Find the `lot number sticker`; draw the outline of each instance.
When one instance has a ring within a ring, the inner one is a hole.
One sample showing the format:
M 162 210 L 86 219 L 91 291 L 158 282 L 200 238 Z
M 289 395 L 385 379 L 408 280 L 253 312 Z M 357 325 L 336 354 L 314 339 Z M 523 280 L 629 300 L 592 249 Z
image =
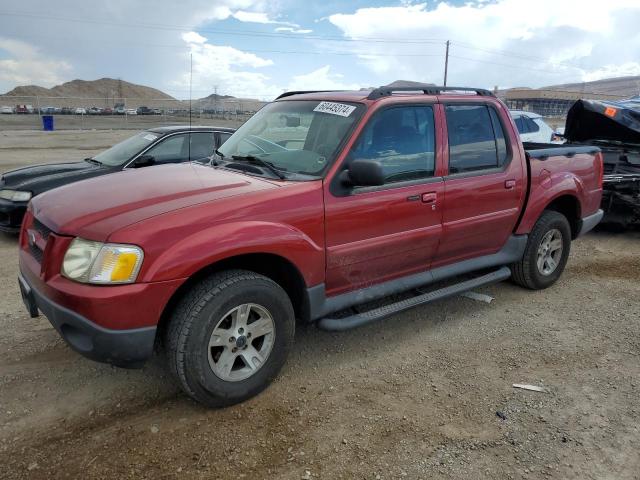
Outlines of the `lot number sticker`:
M 347 117 L 357 108 L 355 106 L 332 102 L 323 101 L 313 109 L 316 112 L 326 113 Z

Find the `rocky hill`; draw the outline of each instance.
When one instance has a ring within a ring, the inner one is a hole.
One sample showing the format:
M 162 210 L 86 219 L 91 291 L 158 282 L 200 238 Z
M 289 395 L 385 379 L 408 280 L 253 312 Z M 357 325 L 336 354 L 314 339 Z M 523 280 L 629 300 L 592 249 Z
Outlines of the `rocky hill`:
M 79 80 L 75 80 L 58 85 L 49 89 L 35 85 L 21 86 L 15 88 L 5 94 L 13 96 L 69 97 L 102 99 L 103 98 L 123 98 L 175 100 L 171 96 L 159 90 L 149 87 L 111 78 L 104 78 L 91 81 Z
M 640 94 L 640 76 L 628 76 L 581 83 L 573 83 L 549 86 L 542 89 L 551 90 L 577 92 L 597 93 L 613 95 L 628 96 L 636 96 Z

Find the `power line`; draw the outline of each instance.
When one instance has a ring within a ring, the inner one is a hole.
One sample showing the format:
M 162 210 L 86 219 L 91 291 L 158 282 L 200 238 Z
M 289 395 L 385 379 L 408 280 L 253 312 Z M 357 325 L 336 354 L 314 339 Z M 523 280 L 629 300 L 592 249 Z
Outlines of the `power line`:
M 314 40 L 349 42 L 364 42 L 387 43 L 410 44 L 442 44 L 444 40 L 435 38 L 419 39 L 410 40 L 376 37 L 362 37 L 354 38 L 312 34 L 296 34 L 277 32 L 265 32 L 245 30 L 245 31 L 220 29 L 202 28 L 192 25 L 148 24 L 150 23 L 120 23 L 101 20 L 83 19 L 55 16 L 35 14 L 24 12 L 4 12 L 0 11 L 0 16 L 31 18 L 45 20 L 53 20 L 76 23 L 106 25 L 117 27 L 134 28 L 139 29 L 141 28 L 150 29 L 180 31 L 193 31 L 197 30 L 198 32 L 228 35 L 236 35 L 254 37 L 265 37 Z
M 560 72 L 533 68 L 520 65 L 507 64 L 485 60 L 465 57 L 450 54 L 449 57 L 464 60 L 480 63 L 495 65 L 510 68 L 516 68 L 522 70 L 530 71 L 534 71 L 558 75 L 559 74 L 566 74 L 566 72 Z
M 247 53 L 299 54 L 302 55 L 325 55 L 348 56 L 396 57 L 441 57 L 441 54 L 407 53 L 374 53 L 362 51 L 308 51 L 285 50 L 273 49 L 244 49 L 237 49 Z M 59 40 L 71 43 L 78 47 L 92 48 L 86 44 L 93 41 L 102 45 L 135 46 L 157 48 L 169 48 L 189 50 L 191 44 L 185 44 L 181 45 L 175 44 L 162 44 L 142 42 L 121 42 L 105 41 L 101 39 L 89 38 L 85 39 L 80 43 L 77 42 L 77 38 L 48 36 L 44 35 L 24 35 L 20 33 L 23 38 L 27 38 L 55 40 Z
M 301 40 L 313 40 L 337 42 L 361 42 L 391 44 L 441 45 L 445 43 L 445 39 L 429 38 L 408 39 L 373 37 L 340 37 L 314 34 L 310 35 L 290 34 L 292 33 L 229 30 L 223 29 L 199 28 L 192 25 L 181 25 L 138 23 L 134 24 L 46 15 L 23 12 L 0 12 L 0 16 L 6 16 L 32 18 L 44 20 L 55 20 L 67 22 L 105 25 L 123 28 L 140 28 L 181 31 L 186 30 L 217 34 L 290 39 Z M 534 61 L 545 64 L 563 66 L 579 69 L 584 67 L 567 62 L 554 62 L 539 56 L 525 55 L 508 51 L 483 48 L 463 42 L 451 41 L 451 45 L 466 49 L 484 52 L 489 54 Z M 353 56 L 398 57 L 430 57 L 439 55 L 411 54 L 394 54 L 358 52 L 340 52 L 326 51 L 320 52 L 273 50 L 242 50 L 251 53 L 265 53 L 288 54 Z M 169 48 L 185 48 L 184 45 L 137 44 L 143 46 Z M 68 40 L 76 42 L 77 38 Z
M 536 61 L 541 63 L 578 68 L 584 68 L 578 65 L 567 62 L 557 62 L 551 61 L 542 57 L 528 55 L 524 55 L 502 50 L 495 50 L 477 47 L 457 41 L 452 43 L 456 46 L 466 49 L 478 51 L 495 55 L 499 55 L 507 57 L 529 60 Z

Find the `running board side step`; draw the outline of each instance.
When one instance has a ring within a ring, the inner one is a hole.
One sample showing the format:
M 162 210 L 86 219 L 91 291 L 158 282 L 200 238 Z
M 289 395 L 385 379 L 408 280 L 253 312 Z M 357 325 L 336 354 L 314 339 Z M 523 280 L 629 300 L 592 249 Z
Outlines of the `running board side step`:
M 323 318 L 319 320 L 317 324 L 319 328 L 329 331 L 343 331 L 351 329 L 386 318 L 387 317 L 411 308 L 438 300 L 446 298 L 486 285 L 503 281 L 511 277 L 511 272 L 509 268 L 505 266 L 495 271 L 482 276 L 455 284 L 394 303 L 360 313 L 344 318 Z

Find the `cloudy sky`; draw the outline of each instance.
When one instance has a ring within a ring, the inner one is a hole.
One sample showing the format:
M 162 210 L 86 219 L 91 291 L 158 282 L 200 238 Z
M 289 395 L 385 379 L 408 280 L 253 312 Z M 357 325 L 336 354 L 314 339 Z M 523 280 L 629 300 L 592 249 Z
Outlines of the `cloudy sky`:
M 210 95 L 216 85 L 220 94 L 268 99 L 287 89 L 334 89 L 381 85 L 400 78 L 442 84 L 446 39 L 451 41 L 448 84 L 488 87 L 539 86 L 640 74 L 640 0 L 612 0 L 602 1 L 566 0 L 398 1 L 358 0 L 270 0 L 102 0 L 98 2 L 82 0 L 6 0 L 0 7 L 0 93 L 19 85 L 34 84 L 48 87 L 77 78 L 89 80 L 108 76 L 156 87 L 180 99 L 189 97 L 189 57 L 193 54 L 193 97 Z

